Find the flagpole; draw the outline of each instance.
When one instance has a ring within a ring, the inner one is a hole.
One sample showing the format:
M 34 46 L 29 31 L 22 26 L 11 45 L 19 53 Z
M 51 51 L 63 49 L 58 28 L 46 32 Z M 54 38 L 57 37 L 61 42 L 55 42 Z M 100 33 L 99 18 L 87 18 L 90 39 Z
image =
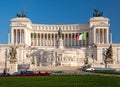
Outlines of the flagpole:
M 88 41 L 87 36 L 88 38 L 87 31 L 86 34 L 86 47 L 88 47 Z

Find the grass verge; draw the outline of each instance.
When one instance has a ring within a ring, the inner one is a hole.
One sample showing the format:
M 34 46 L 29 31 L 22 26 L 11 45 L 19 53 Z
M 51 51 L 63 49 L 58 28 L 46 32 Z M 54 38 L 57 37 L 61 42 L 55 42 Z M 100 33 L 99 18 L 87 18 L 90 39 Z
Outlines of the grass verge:
M 120 87 L 120 77 L 107 76 L 91 75 L 62 75 L 58 76 L 60 75 L 56 75 L 54 76 L 38 76 L 22 77 L 1 77 L 0 80 L 0 87 Z

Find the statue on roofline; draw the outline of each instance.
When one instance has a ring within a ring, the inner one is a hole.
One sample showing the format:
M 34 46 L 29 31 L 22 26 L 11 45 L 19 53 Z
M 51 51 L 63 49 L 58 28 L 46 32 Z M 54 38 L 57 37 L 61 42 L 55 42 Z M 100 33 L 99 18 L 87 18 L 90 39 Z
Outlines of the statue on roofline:
M 99 12 L 96 8 L 95 10 L 94 8 L 93 17 L 102 17 L 103 16 L 103 12 Z
M 18 18 L 19 17 L 26 17 L 26 15 L 24 11 L 22 11 L 22 14 L 18 13 L 16 14 Z

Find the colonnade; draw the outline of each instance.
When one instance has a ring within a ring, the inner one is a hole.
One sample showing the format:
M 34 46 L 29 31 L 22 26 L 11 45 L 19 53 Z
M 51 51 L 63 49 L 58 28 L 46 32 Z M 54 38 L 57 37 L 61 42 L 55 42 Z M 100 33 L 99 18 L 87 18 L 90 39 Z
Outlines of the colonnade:
M 34 33 L 34 46 L 54 46 L 52 47 L 57 46 L 58 40 L 58 34 L 56 33 Z M 76 40 L 76 36 L 80 33 L 63 33 L 62 36 L 63 43 L 64 47 L 71 47 L 75 46 L 73 47 L 81 46 L 85 46 L 87 44 L 86 41 L 85 39 L 85 41 L 81 40 L 77 41 L 79 40 Z M 31 34 L 31 42 L 32 40 L 32 32 Z M 87 39 L 88 41 L 88 38 Z
M 12 43 L 15 44 L 19 44 L 24 43 L 24 30 L 22 29 L 12 29 L 11 32 L 12 32 L 11 37 Z
M 94 36 L 94 42 L 95 42 L 99 44 L 104 44 L 108 43 L 108 30 L 106 29 L 95 29 L 94 32 L 95 33 Z
M 58 41 L 59 37 L 58 39 L 58 34 L 53 32 L 49 33 L 45 32 L 45 33 L 40 32 L 36 32 L 35 34 L 34 32 L 34 46 L 49 46 L 54 47 L 58 45 Z M 86 40 L 76 40 L 77 35 L 79 35 L 80 31 L 79 33 L 77 32 L 72 32 L 74 33 L 70 32 L 66 33 L 63 32 L 62 34 L 63 46 L 66 47 L 72 47 L 85 46 L 89 44 L 89 36 L 88 33 L 89 35 L 88 31 L 87 34 Z M 94 29 L 93 33 L 94 32 L 93 36 L 94 35 L 95 36 L 92 38 L 90 39 L 94 39 L 94 43 L 103 44 L 109 43 L 108 42 L 108 30 L 106 29 Z M 15 44 L 20 44 L 24 43 L 24 38 L 25 40 L 24 35 L 24 30 L 22 29 L 12 29 L 12 35 L 10 36 L 12 36 L 11 40 L 12 38 L 12 43 Z M 30 38 L 31 40 L 30 41 L 32 41 L 32 33 L 30 34 Z M 29 36 L 25 37 L 28 38 L 29 38 Z M 30 43 L 32 42 L 28 42 Z

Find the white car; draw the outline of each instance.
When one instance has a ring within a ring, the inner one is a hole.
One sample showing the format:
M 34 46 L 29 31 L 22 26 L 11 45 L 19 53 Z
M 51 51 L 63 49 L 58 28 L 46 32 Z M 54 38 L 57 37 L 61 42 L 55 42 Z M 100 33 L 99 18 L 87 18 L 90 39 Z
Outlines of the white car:
M 87 68 L 86 71 L 94 71 L 96 69 L 92 67 L 91 68 Z
M 99 70 L 110 70 L 115 71 L 115 69 L 111 68 L 107 68 L 95 67 L 90 67 L 92 68 L 87 68 L 86 71 L 90 71 Z

